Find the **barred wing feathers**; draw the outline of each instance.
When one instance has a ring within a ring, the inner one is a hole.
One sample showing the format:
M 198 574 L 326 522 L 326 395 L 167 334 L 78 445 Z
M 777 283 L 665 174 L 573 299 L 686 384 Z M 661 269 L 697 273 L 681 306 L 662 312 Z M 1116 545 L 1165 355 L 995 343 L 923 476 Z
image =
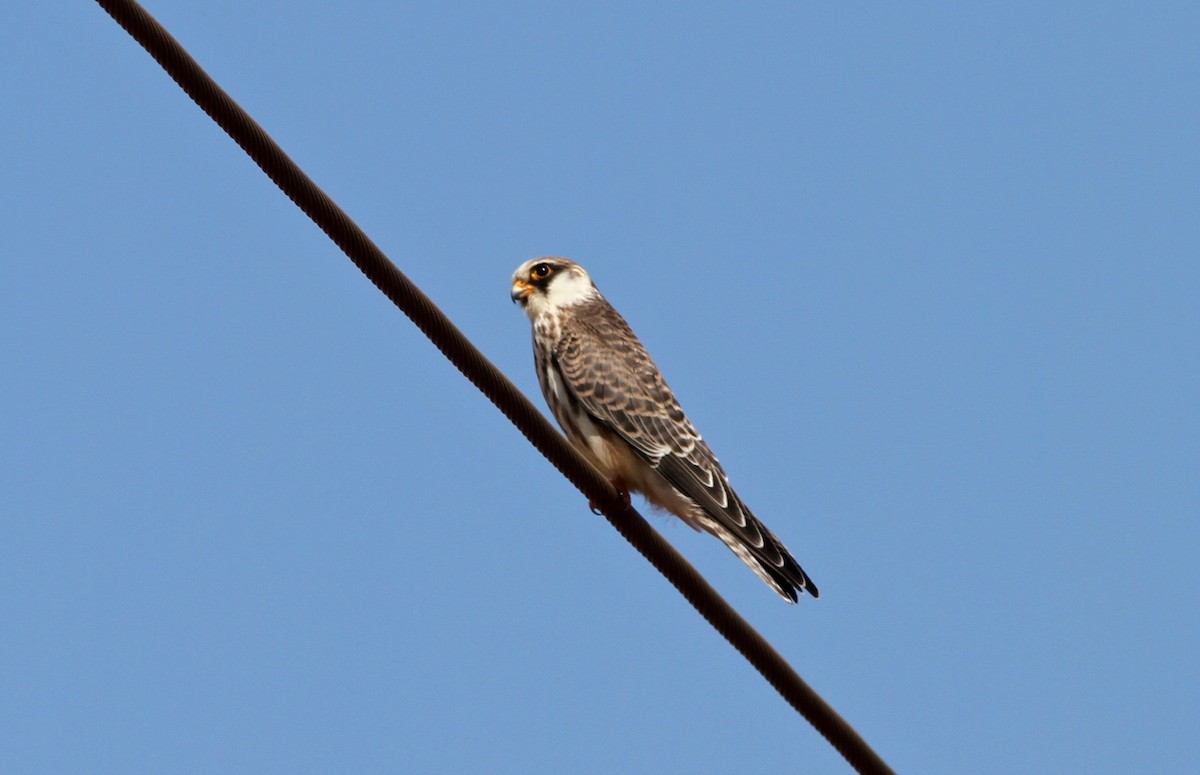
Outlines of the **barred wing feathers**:
M 781 542 L 752 514 L 730 486 L 721 465 L 686 416 L 655 363 L 620 314 L 601 298 L 572 308 L 552 358 L 566 385 L 593 419 L 616 433 L 680 492 L 695 502 L 711 526 L 711 530 L 783 595 L 795 602 L 797 590 L 807 590 L 816 598 L 818 590 Z

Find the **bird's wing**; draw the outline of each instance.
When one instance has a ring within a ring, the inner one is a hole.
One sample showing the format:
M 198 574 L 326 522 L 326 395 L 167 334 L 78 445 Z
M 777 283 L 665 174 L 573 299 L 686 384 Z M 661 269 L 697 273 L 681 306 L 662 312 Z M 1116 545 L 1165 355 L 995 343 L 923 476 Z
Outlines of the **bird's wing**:
M 815 587 L 779 540 L 755 517 L 733 491 L 717 459 L 682 410 L 655 363 L 620 314 L 605 301 L 601 300 L 577 307 L 553 353 L 553 360 L 569 389 L 594 420 L 614 431 L 679 491 L 696 503 L 714 522 L 764 564 L 768 573 L 787 586 L 817 592 Z

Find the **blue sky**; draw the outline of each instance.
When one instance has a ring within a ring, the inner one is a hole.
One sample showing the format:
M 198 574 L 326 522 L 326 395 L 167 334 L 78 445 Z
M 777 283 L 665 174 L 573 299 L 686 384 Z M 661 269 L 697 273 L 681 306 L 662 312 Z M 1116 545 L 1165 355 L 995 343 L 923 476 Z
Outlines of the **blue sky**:
M 717 542 L 657 516 L 652 520 L 899 772 L 1195 772 L 1200 711 L 1200 486 L 1200 290 L 1199 11 L 1194 4 L 740 4 L 240 3 L 148 3 L 147 7 L 539 406 L 525 318 L 507 301 L 510 271 L 529 256 L 560 253 L 580 261 L 640 334 L 745 498 L 819 583 L 822 599 L 787 607 Z M 0 30 L 4 258 L 0 269 L 0 723 L 0 769 L 6 772 L 847 772 L 845 765 L 253 166 L 96 5 L 24 3 Z

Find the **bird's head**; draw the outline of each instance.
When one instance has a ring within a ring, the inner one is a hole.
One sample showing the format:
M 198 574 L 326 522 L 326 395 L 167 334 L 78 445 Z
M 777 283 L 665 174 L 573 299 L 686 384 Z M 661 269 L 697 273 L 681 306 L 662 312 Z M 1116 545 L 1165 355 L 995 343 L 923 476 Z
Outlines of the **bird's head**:
M 546 311 L 571 306 L 597 297 L 599 293 L 587 272 L 582 267 L 570 260 L 558 257 L 543 257 L 528 260 L 518 268 L 512 278 L 511 297 L 514 302 L 520 302 L 529 317 L 533 320 Z

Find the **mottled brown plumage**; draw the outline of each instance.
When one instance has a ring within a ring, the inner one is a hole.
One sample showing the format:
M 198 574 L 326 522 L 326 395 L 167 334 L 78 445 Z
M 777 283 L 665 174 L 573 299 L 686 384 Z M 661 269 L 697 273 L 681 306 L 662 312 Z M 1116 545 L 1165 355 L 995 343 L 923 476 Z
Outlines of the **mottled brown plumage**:
M 718 537 L 781 596 L 794 603 L 800 590 L 818 596 L 816 587 L 781 542 L 748 510 L 729 484 L 724 470 L 685 414 L 651 357 L 621 315 L 604 299 L 582 267 L 565 259 L 544 257 L 526 262 L 514 274 L 512 296 L 523 304 L 533 323 L 535 360 L 540 386 L 554 415 L 573 445 L 621 489 L 642 493 L 653 504 Z

